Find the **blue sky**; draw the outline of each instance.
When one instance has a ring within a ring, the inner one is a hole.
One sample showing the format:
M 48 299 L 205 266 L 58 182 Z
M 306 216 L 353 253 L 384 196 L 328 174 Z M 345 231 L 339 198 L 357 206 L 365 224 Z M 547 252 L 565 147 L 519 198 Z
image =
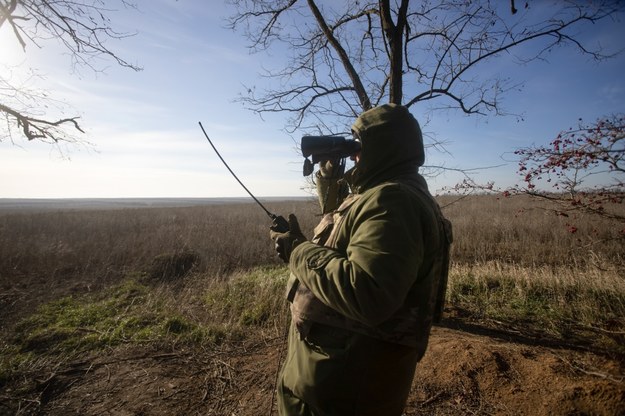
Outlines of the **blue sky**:
M 143 71 L 135 72 L 105 60 L 98 64 L 107 69 L 98 75 L 84 68 L 74 73 L 70 61 L 51 39 L 40 50 L 29 44 L 24 55 L 5 25 L 0 31 L 0 62 L 36 68 L 45 77 L 37 83 L 71 106 L 65 115 L 80 115 L 90 146 L 63 146 L 59 148 L 35 142 L 0 142 L 0 198 L 155 197 L 230 197 L 247 195 L 226 170 L 205 140 L 198 125 L 200 120 L 223 156 L 247 187 L 258 196 L 300 196 L 309 194 L 301 173 L 302 159 L 294 147 L 298 137 L 283 132 L 285 116 L 277 115 L 262 119 L 233 101 L 246 85 L 257 83 L 260 66 L 279 63 L 280 55 L 249 54 L 242 35 L 224 28 L 224 18 L 233 11 L 220 2 L 191 1 L 154 0 L 140 3 L 139 10 L 127 10 L 113 15 L 114 27 L 138 34 L 119 42 L 109 42 L 110 47 L 126 59 L 143 67 Z M 516 147 L 546 143 L 560 131 L 574 125 L 580 116 L 589 121 L 606 114 L 625 112 L 625 55 L 599 65 L 569 49 L 558 49 L 550 56 L 548 62 L 535 62 L 525 66 L 503 59 L 488 67 L 489 72 L 503 71 L 526 85 L 522 90 L 509 93 L 505 98 L 505 108 L 514 113 L 524 113 L 523 122 L 511 117 L 467 117 L 458 113 L 435 114 L 427 119 L 418 106 L 411 111 L 422 122 L 425 133 L 445 142 L 448 153 L 429 151 L 427 164 L 469 169 L 498 165 L 504 166 L 481 171 L 480 180 L 492 180 L 503 187 L 516 181 L 516 168 L 509 155 Z M 590 34 L 582 34 L 612 50 L 625 48 L 625 24 L 603 24 Z M 435 191 L 460 181 L 459 175 L 449 172 L 430 179 L 430 187 Z

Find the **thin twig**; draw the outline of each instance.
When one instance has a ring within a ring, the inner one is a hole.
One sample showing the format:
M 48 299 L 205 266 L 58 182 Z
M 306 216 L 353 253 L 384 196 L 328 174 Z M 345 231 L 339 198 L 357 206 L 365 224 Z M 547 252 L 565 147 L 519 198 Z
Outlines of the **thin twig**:
M 560 360 L 570 366 L 574 371 L 578 371 L 584 374 L 597 377 L 614 382 L 621 383 L 625 382 L 625 377 L 615 377 L 609 374 L 604 373 L 596 371 L 590 371 L 583 368 L 579 366 L 574 364 L 563 357 L 556 355 Z

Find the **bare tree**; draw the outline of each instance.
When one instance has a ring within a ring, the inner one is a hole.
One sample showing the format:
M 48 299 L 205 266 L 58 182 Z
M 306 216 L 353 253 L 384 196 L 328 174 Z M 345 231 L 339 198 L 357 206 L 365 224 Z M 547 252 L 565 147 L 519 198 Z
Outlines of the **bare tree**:
M 528 195 L 536 199 L 550 201 L 556 215 L 571 218 L 568 230 L 574 233 L 577 229 L 573 217 L 583 214 L 591 218 L 609 221 L 619 233 L 619 238 L 625 238 L 625 213 L 622 208 L 625 201 L 625 114 L 606 116 L 592 123 L 584 123 L 580 118 L 578 126 L 561 132 L 546 145 L 532 146 L 518 149 L 514 152 L 519 158 L 518 171 L 523 183 L 505 191 L 503 195 Z
M 109 3 L 102 0 L 0 0 L 0 30 L 10 30 L 25 52 L 28 46 L 43 47 L 47 40 L 58 40 L 69 54 L 74 68 L 86 67 L 94 71 L 100 71 L 96 61 L 102 57 L 111 59 L 120 65 L 137 71 L 142 68 L 123 59 L 107 46 L 107 41 L 114 39 L 122 39 L 133 34 L 114 31 L 109 15 L 113 12 Z M 83 132 L 76 116 L 66 117 L 48 116 L 49 108 L 57 103 L 47 92 L 31 88 L 27 80 L 36 77 L 34 73 L 26 80 L 16 81 L 11 77 L 11 71 L 7 69 L 0 76 L 0 113 L 6 121 L 0 129 L 0 140 L 15 140 L 16 134 L 30 140 L 39 140 L 53 143 L 76 140 L 73 132 Z M 128 0 L 119 0 L 119 4 L 124 7 L 135 7 Z
M 546 58 L 549 52 L 556 47 L 568 46 L 598 61 L 611 57 L 598 46 L 585 44 L 579 39 L 578 32 L 595 24 L 619 16 L 625 7 L 623 1 L 609 0 L 586 1 L 525 2 L 519 11 L 514 0 L 507 2 L 487 0 L 381 0 L 377 1 L 357 0 L 332 1 L 312 0 L 229 0 L 236 10 L 230 21 L 231 28 L 243 30 L 253 51 L 265 51 L 273 45 L 287 47 L 289 62 L 282 68 L 268 68 L 263 75 L 277 82 L 264 90 L 251 85 L 241 99 L 248 108 L 260 114 L 282 112 L 291 113 L 288 128 L 315 127 L 328 130 L 327 120 L 350 119 L 373 106 L 387 102 L 402 104 L 410 107 L 418 103 L 429 104 L 430 109 L 457 109 L 467 114 L 506 114 L 500 99 L 511 89 L 523 83 L 505 76 L 482 76 L 481 72 L 495 59 L 518 52 L 515 59 L 524 63 Z M 533 48 L 520 48 L 527 44 Z

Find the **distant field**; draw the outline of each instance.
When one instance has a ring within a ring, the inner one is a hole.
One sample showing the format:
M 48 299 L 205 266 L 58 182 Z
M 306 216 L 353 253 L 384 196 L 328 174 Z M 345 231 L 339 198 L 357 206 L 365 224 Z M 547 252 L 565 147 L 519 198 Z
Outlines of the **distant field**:
M 230 198 L 33 198 L 29 199 L 19 198 L 0 198 L 0 214 L 8 212 L 40 211 L 51 210 L 62 210 L 69 209 L 73 210 L 92 209 L 118 209 L 129 208 L 186 207 L 208 205 L 215 205 L 245 203 L 254 203 L 251 197 L 232 197 Z M 311 199 L 306 197 L 270 197 L 266 198 L 258 198 L 262 203 L 271 201 L 292 200 L 298 200 Z

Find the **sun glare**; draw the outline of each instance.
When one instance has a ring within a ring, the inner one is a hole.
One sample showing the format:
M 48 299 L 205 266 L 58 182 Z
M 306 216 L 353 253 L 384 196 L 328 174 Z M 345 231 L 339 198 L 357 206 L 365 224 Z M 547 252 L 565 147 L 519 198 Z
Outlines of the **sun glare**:
M 0 64 L 4 66 L 13 67 L 17 66 L 24 62 L 26 58 L 26 55 L 19 42 L 12 33 L 12 32 L 5 27 L 1 27 L 0 30 Z
M 19 41 L 6 26 L 0 27 L 0 75 L 1 81 L 9 83 L 13 85 L 19 84 L 29 77 L 30 72 L 27 63 L 27 55 Z

